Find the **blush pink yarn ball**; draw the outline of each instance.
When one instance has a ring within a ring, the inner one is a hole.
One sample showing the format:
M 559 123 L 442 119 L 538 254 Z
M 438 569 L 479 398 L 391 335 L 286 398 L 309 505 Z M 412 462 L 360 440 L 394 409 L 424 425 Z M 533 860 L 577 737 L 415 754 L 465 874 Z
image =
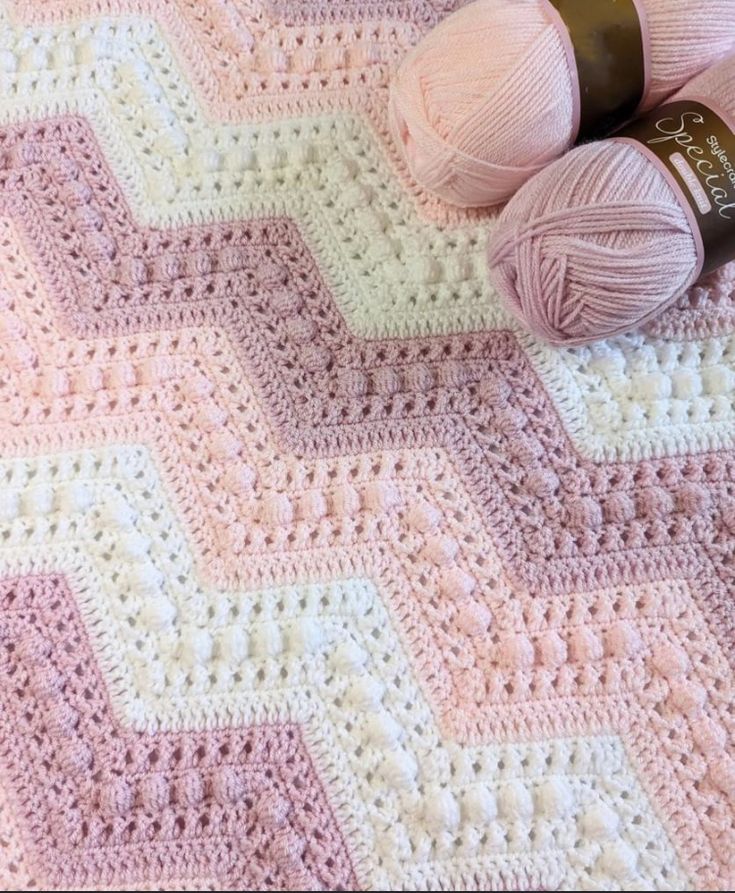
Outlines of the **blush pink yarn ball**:
M 389 112 L 392 134 L 414 178 L 422 186 L 454 205 L 469 207 L 495 204 L 507 199 L 528 178 L 569 149 L 574 140 L 574 84 L 564 43 L 547 0 L 476 0 L 447 17 L 406 56 L 391 83 Z M 639 0 L 648 20 L 651 78 L 644 107 L 653 107 L 735 46 L 735 0 Z
M 549 166 L 521 188 L 502 211 L 489 238 L 488 255 L 491 279 L 503 302 L 533 334 L 555 345 L 576 345 L 629 331 L 652 319 L 683 294 L 696 274 L 699 258 L 687 215 L 659 167 L 632 145 L 611 139 L 578 147 Z M 724 114 L 735 115 L 735 55 L 697 76 L 673 98 L 708 97 Z

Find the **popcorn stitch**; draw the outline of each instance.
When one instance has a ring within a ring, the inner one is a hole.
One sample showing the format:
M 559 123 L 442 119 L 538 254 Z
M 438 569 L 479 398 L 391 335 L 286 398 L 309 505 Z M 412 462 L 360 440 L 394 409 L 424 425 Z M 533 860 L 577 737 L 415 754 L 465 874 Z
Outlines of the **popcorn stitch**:
M 383 125 L 388 67 L 451 3 L 153 3 L 91 2 L 11 3 L 0 28 L 0 506 L 1 654 L 0 887 L 215 888 L 222 886 L 436 888 L 730 888 L 735 868 L 731 591 L 734 561 L 732 268 L 726 268 L 697 287 L 645 333 L 574 351 L 551 352 L 511 329 L 485 284 L 481 256 L 486 215 L 449 213 L 414 190 L 394 156 Z M 205 770 L 188 764 L 191 741 L 231 749 L 256 740 L 275 760 L 210 756 Z M 173 756 L 157 770 L 140 763 L 154 747 Z M 73 796 L 78 805 L 56 822 L 57 799 Z

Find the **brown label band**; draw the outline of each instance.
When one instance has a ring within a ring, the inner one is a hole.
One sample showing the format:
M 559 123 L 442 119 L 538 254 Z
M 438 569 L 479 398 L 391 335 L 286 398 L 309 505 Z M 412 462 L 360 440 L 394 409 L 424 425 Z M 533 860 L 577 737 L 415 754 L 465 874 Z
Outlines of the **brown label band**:
M 657 162 L 672 185 L 690 219 L 700 255 L 700 273 L 707 273 L 735 259 L 735 134 L 728 116 L 713 109 L 706 99 L 686 99 L 665 104 L 622 130 L 615 136 L 643 147 Z
M 631 118 L 641 104 L 647 90 L 648 72 L 648 36 L 644 12 L 635 0 L 548 0 L 559 16 L 568 33 L 575 62 L 579 93 L 579 124 L 577 137 L 580 141 L 595 138 L 611 133 Z

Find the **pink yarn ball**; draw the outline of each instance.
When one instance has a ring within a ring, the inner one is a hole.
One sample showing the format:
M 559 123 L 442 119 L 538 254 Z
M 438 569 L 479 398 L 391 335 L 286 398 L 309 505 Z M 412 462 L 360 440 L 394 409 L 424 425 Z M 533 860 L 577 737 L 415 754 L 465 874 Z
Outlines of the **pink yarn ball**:
M 451 203 L 468 208 L 502 202 L 535 173 L 570 148 L 573 141 L 575 87 L 565 46 L 547 0 L 476 0 L 447 17 L 406 56 L 390 85 L 390 127 L 412 175 L 421 185 Z M 640 0 L 649 22 L 651 79 L 644 107 L 653 107 L 703 69 L 732 50 L 735 43 L 735 4 L 728 0 Z
M 488 256 L 491 279 L 503 302 L 533 334 L 555 345 L 575 345 L 633 330 L 659 314 L 686 291 L 697 271 L 697 250 L 687 215 L 659 168 L 631 144 L 608 140 L 578 147 L 549 166 L 519 190 L 503 210 L 489 239 Z M 708 97 L 725 113 L 735 113 L 735 55 L 694 78 L 675 98 Z

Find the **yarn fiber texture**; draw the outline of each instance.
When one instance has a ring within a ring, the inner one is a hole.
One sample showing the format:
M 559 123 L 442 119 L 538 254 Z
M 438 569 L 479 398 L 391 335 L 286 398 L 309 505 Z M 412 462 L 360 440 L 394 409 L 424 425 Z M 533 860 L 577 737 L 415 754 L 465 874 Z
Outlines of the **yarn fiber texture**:
M 556 351 L 510 333 L 491 291 L 485 269 L 486 222 L 416 193 L 396 169 L 386 121 L 389 68 L 445 10 L 447 2 L 380 0 L 5 0 L 0 12 L 0 890 L 730 890 L 735 812 L 735 598 L 735 271 L 712 278 L 648 335 L 573 351 Z
M 390 114 L 393 136 L 412 174 L 420 185 L 453 205 L 472 207 L 497 204 L 509 198 L 528 178 L 569 149 L 574 141 L 574 83 L 565 46 L 546 0 L 477 0 L 451 14 L 405 57 L 391 83 Z M 640 0 L 649 24 L 651 78 L 643 108 L 653 107 L 735 46 L 735 4 L 728 0 Z
M 491 279 L 501 299 L 532 333 L 554 345 L 579 344 L 632 330 L 651 320 L 682 295 L 696 274 L 698 258 L 690 221 L 678 197 L 656 164 L 633 146 L 613 139 L 578 147 L 548 167 L 518 191 L 502 211 L 488 240 L 488 261 Z M 725 113 L 735 115 L 735 57 L 731 57 L 696 77 L 673 98 L 708 97 Z

